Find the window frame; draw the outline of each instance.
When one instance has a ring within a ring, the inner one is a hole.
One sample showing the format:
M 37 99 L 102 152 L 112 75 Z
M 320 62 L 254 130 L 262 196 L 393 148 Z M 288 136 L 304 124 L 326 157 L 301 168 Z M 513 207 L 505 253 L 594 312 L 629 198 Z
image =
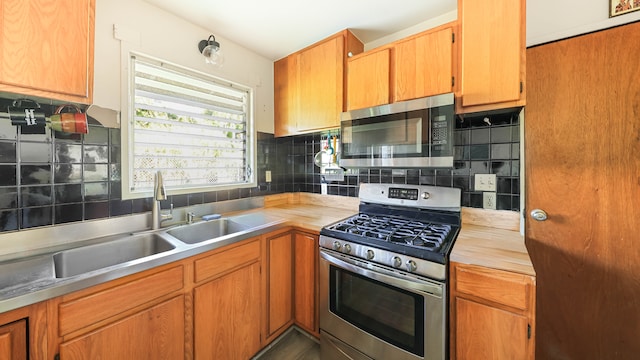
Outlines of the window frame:
M 133 63 L 136 57 L 152 63 L 161 64 L 174 70 L 183 71 L 189 75 L 196 76 L 203 80 L 210 79 L 214 81 L 228 83 L 247 92 L 246 131 L 246 144 L 245 161 L 251 170 L 247 182 L 231 184 L 218 185 L 181 187 L 165 185 L 168 195 L 179 195 L 242 188 L 252 188 L 257 186 L 256 173 L 257 155 L 256 157 L 257 137 L 255 122 L 255 89 L 249 86 L 238 83 L 194 69 L 183 66 L 135 51 L 124 51 L 122 58 L 122 69 L 121 78 L 122 82 L 121 103 L 121 153 L 120 166 L 122 199 L 133 199 L 153 196 L 153 189 L 139 190 L 131 190 L 133 159 L 133 139 L 131 135 L 136 110 L 134 102 L 135 84 L 134 68 Z

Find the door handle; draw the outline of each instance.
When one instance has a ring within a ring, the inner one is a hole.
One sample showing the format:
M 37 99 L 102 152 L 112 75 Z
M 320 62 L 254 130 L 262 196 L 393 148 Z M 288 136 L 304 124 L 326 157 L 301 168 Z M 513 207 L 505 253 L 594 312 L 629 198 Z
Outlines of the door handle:
M 544 210 L 538 209 L 533 209 L 530 214 L 533 219 L 539 221 L 543 221 L 547 220 L 548 216 L 547 214 Z

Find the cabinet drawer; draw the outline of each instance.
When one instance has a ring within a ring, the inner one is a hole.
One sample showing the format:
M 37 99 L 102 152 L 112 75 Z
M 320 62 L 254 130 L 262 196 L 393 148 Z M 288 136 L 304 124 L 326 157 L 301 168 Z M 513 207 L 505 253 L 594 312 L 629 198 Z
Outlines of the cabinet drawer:
M 463 266 L 457 265 L 455 268 L 455 289 L 457 292 L 464 293 L 475 296 L 494 302 L 518 309 L 527 310 L 530 306 L 529 301 L 532 281 L 528 276 L 499 270 L 470 266 Z
M 74 300 L 62 303 L 59 307 L 59 335 L 62 336 L 131 309 L 169 293 L 182 289 L 184 285 L 184 273 L 182 265 L 160 272 L 108 289 Z
M 232 269 L 240 266 L 260 259 L 261 248 L 259 238 L 243 245 L 227 250 L 213 254 L 195 261 L 195 281 L 199 282 L 203 280 L 226 272 Z

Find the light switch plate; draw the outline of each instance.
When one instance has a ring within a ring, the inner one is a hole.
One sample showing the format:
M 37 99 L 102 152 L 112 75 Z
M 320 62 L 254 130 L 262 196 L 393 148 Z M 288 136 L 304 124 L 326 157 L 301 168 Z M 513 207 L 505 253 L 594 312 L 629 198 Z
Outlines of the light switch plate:
M 484 192 L 483 195 L 483 208 L 486 209 L 490 209 L 495 210 L 496 208 L 496 198 L 497 196 L 495 192 Z
M 268 184 L 269 183 L 272 181 L 271 175 L 271 171 L 269 170 L 268 169 L 265 173 L 265 180 Z
M 496 192 L 496 174 L 475 174 L 475 191 L 487 191 Z

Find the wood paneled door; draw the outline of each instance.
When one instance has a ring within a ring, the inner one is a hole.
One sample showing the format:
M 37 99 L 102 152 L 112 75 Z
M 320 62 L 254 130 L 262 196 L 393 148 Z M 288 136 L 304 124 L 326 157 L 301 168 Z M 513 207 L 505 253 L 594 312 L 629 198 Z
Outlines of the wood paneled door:
M 640 208 L 640 47 L 640 22 L 527 49 L 527 106 L 525 110 L 526 208 L 528 213 L 535 209 L 543 209 L 549 217 L 544 221 L 537 221 L 526 215 L 526 242 L 537 276 L 537 314 L 536 355 L 540 359 L 637 359 L 640 353 L 640 250 L 638 213 Z

